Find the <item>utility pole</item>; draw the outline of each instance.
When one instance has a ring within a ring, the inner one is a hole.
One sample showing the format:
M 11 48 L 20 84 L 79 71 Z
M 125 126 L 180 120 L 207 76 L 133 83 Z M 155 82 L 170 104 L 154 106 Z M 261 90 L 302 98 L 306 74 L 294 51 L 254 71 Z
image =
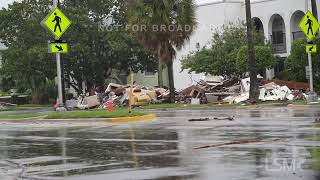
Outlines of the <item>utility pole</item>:
M 259 98 L 258 100 L 260 94 L 258 81 L 257 74 L 258 76 L 257 70 L 256 59 L 254 47 L 253 36 L 253 31 L 251 13 L 251 4 L 250 0 L 245 0 L 246 16 L 247 31 L 248 51 L 248 58 L 250 77 L 250 87 L 249 100 L 251 103 L 255 103 L 258 102 Z
M 314 15 L 317 20 L 318 20 L 318 18 L 317 5 L 316 0 L 311 0 L 312 14 Z

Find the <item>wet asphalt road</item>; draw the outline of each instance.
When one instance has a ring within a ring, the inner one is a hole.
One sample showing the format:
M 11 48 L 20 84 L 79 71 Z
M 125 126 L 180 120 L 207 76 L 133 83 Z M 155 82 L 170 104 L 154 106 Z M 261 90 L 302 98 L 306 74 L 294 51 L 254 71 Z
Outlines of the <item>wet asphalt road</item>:
M 23 179 L 111 180 L 132 180 L 149 179 L 166 180 L 183 179 L 206 180 L 249 180 L 253 179 L 262 180 L 315 180 L 320 179 L 318 172 L 320 164 L 320 126 L 314 123 L 314 118 L 320 116 L 320 108 L 279 108 L 251 109 L 237 108 L 202 110 L 155 111 L 158 117 L 157 121 L 141 123 L 91 127 L 66 127 L 64 128 L 1 124 L 0 129 L 0 180 Z M 235 121 L 188 122 L 188 119 L 215 116 L 235 116 Z M 210 145 L 215 146 L 199 149 L 194 148 Z

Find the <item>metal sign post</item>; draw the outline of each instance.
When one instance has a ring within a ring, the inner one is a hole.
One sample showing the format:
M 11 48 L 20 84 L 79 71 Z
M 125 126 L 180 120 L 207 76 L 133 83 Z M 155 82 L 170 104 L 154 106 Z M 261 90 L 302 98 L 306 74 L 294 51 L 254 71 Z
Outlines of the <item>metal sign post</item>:
M 134 80 L 133 76 L 134 76 L 132 71 L 130 71 L 130 85 L 129 100 L 129 113 L 132 113 L 133 97 L 133 78 Z
M 57 109 L 58 112 L 63 112 L 67 110 L 64 108 L 63 97 L 62 81 L 61 66 L 61 55 L 58 51 L 58 53 L 56 53 L 56 58 L 57 70 L 58 86 L 58 101 L 59 101 L 58 103 L 59 107 Z M 57 8 L 58 4 L 58 0 L 54 0 L 54 8 Z M 56 37 L 56 40 L 59 40 L 59 37 Z
M 312 52 L 308 52 L 308 57 L 309 71 L 309 79 L 310 83 L 309 81 L 310 88 L 310 92 L 314 92 L 313 83 L 313 79 L 312 64 Z
M 56 53 L 56 57 L 57 69 L 58 85 L 58 95 L 59 103 L 58 101 L 59 109 L 56 110 L 58 111 L 65 111 L 65 110 L 61 108 L 64 107 L 63 100 L 63 92 L 62 85 L 61 68 L 61 55 L 60 53 Z
M 317 46 L 312 44 L 312 41 L 316 35 L 319 29 L 319 25 L 320 26 L 317 20 L 309 10 L 302 19 L 299 25 L 300 29 L 302 30 L 308 39 L 308 44 L 306 47 L 306 51 L 308 55 L 309 73 L 309 85 L 310 91 L 307 98 L 307 102 L 310 103 L 318 103 L 318 99 L 317 95 L 314 91 L 313 82 L 312 61 L 312 53 L 315 53 L 317 50 Z
M 58 7 L 58 0 L 53 0 L 53 8 L 51 12 L 42 20 L 41 25 L 45 28 L 49 30 L 54 36 L 56 41 L 53 43 L 49 44 L 49 53 L 55 53 L 56 55 L 57 70 L 58 86 L 58 102 L 57 102 L 59 106 L 56 110 L 60 112 L 63 112 L 67 110 L 64 108 L 63 97 L 63 86 L 62 81 L 61 60 L 61 53 L 67 53 L 68 51 L 68 47 L 66 43 L 61 43 L 60 38 L 66 31 L 69 27 L 71 25 L 71 21 L 66 17 Z
M 318 97 L 316 93 L 314 91 L 313 78 L 312 61 L 312 52 L 310 51 L 308 52 L 308 56 L 309 72 L 309 85 L 310 91 L 307 98 L 307 101 L 309 104 L 314 103 L 318 103 Z

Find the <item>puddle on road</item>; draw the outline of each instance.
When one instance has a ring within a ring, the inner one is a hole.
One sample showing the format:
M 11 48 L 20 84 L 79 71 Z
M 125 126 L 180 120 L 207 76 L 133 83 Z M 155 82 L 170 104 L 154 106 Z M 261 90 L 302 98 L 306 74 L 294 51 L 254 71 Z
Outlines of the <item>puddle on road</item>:
M 27 179 L 73 179 L 80 180 L 85 179 L 96 180 L 115 179 L 119 180 L 136 179 L 157 179 L 161 180 L 184 179 L 204 180 L 219 179 L 224 180 L 258 179 L 271 180 L 276 178 L 285 179 L 318 179 L 317 174 L 320 169 L 320 127 L 313 124 L 312 120 L 313 116 L 318 114 L 318 110 L 304 116 L 297 117 L 292 109 L 269 109 L 267 110 L 238 110 L 225 112 L 220 110 L 214 111 L 190 112 L 186 115 L 181 112 L 161 112 L 161 116 L 166 118 L 159 118 L 157 122 L 131 125 L 123 125 L 111 127 L 94 127 L 35 129 L 31 130 L 26 127 L 20 128 L 0 128 L 0 175 L 0 179 L 9 179 L 15 177 Z M 218 126 L 213 122 L 189 123 L 187 119 L 209 116 L 222 116 L 233 113 L 236 117 L 234 122 L 219 122 Z M 229 143 L 233 142 L 240 142 L 239 139 L 261 139 L 264 143 L 251 141 L 247 143 Z M 216 146 L 195 150 L 194 147 L 200 147 L 210 144 L 223 144 L 223 146 Z

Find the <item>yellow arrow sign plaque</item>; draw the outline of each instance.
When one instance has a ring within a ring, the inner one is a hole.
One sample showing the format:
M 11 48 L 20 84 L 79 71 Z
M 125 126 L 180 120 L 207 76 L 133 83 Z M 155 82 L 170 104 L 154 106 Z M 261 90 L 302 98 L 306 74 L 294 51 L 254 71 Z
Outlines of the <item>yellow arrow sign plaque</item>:
M 309 52 L 313 53 L 317 53 L 317 45 L 315 45 L 309 44 L 311 45 L 306 45 L 306 53 L 310 53 Z
M 66 31 L 69 27 L 71 25 L 71 21 L 64 15 L 60 9 L 56 8 L 50 12 L 46 18 L 45 17 L 41 23 L 41 25 L 50 30 L 53 35 L 59 39 Z
M 68 53 L 68 47 L 67 43 L 52 43 L 50 44 L 49 45 L 49 49 L 48 47 L 49 53 Z

